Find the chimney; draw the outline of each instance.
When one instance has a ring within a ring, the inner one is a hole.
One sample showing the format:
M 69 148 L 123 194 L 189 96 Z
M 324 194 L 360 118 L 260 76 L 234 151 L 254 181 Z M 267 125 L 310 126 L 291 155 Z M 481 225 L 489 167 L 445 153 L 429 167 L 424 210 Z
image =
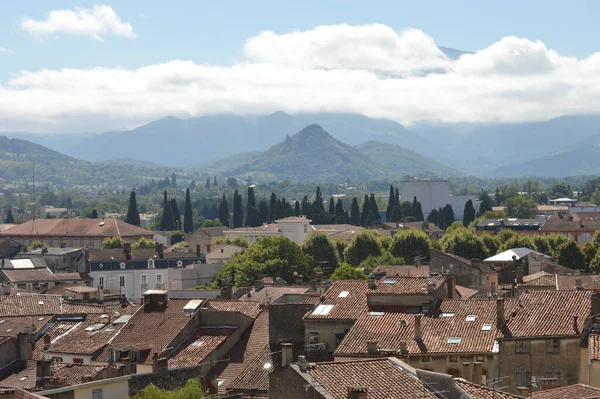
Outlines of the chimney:
M 405 341 L 400 341 L 399 344 L 400 352 L 402 355 L 406 355 L 408 353 L 407 346 L 407 342 Z
M 352 387 L 348 387 L 348 390 L 347 399 L 367 399 L 368 395 L 368 391 L 366 387 L 354 386 L 350 386 Z
M 473 259 L 471 259 L 471 266 L 478 269 L 481 269 L 481 259 L 475 258 Z
M 421 322 L 422 318 L 422 314 L 417 314 L 415 315 L 414 324 L 414 337 L 415 341 L 421 341 L 422 339 Z
M 447 291 L 447 295 L 448 299 L 453 299 L 454 297 L 454 293 L 456 289 L 456 281 L 455 276 L 448 276 L 446 279 Z
M 164 372 L 168 370 L 168 359 L 164 358 L 165 357 L 160 357 L 159 353 L 155 352 L 154 352 L 152 360 L 152 371 L 153 373 L 160 372 Z
M 575 278 L 575 289 L 577 290 L 581 290 L 583 289 L 582 284 L 582 280 L 581 278 L 577 278 L 576 280 Z
M 282 355 L 281 363 L 282 367 L 292 363 L 293 359 L 293 344 L 289 343 L 283 343 L 281 344 L 282 348 L 282 352 L 281 357 Z
M 472 378 L 470 368 L 470 363 L 466 362 L 467 363 L 462 363 L 463 367 L 463 373 L 462 378 L 468 381 L 472 381 Z
M 594 291 L 594 292 L 591 296 L 590 304 L 591 306 L 590 312 L 592 317 L 597 317 L 600 313 L 600 291 Z
M 482 362 L 474 362 L 473 365 L 474 366 L 473 371 L 473 382 L 476 384 L 481 384 L 483 383 L 482 378 Z
M 503 328 L 505 323 L 504 306 L 504 298 L 497 298 L 496 303 L 496 312 L 497 314 L 496 325 L 499 330 Z
M 39 379 L 43 379 L 46 377 L 51 377 L 52 375 L 52 367 L 51 369 L 52 360 L 48 360 L 44 359 L 42 360 L 38 360 L 36 363 L 36 377 Z
M 573 329 L 576 334 L 580 334 L 578 324 L 578 315 L 573 315 Z
M 159 243 L 157 246 L 157 250 L 159 258 L 160 259 L 164 259 L 164 245 Z
M 516 278 L 517 284 L 522 284 L 524 283 L 523 276 L 523 267 L 521 266 L 517 266 L 516 269 Z
M 378 355 L 379 351 L 378 350 L 378 341 L 371 340 L 366 342 L 367 346 L 367 353 L 372 356 L 374 356 Z
M 46 351 L 50 349 L 51 343 L 51 338 L 47 333 L 43 338 L 43 350 Z
M 227 286 L 222 288 L 220 292 L 221 299 L 232 299 L 232 294 L 233 294 L 231 285 L 227 285 Z
M 131 260 L 132 256 L 131 255 L 131 244 L 126 242 L 126 243 L 123 244 L 123 248 L 126 258 L 126 260 Z
M 202 255 L 201 246 L 200 244 L 196 244 L 196 255 L 199 259 Z

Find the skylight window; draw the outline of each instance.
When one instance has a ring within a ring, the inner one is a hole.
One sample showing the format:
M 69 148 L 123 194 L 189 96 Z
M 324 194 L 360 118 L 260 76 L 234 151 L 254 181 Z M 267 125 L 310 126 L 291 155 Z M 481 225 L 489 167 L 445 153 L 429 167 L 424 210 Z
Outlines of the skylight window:
M 343 291 L 339 293 L 338 297 L 340 298 L 344 298 L 348 296 L 349 295 L 349 291 Z
M 312 315 L 328 315 L 331 311 L 334 305 L 318 305 L 316 309 L 312 312 Z
M 40 317 L 39 319 L 38 317 L 38 321 L 43 321 L 44 319 L 44 317 Z
M 398 326 L 402 327 L 406 327 L 407 325 L 406 320 L 400 320 L 400 323 L 399 321 Z
M 197 347 L 200 346 L 204 343 L 204 340 L 199 339 L 195 341 L 190 345 Z
M 452 317 L 456 314 L 452 313 L 442 313 L 441 312 L 440 317 Z
M 383 316 L 384 314 L 384 312 L 380 311 L 372 311 L 368 314 L 370 314 L 370 316 Z
M 39 305 L 43 305 L 45 303 L 43 301 L 39 301 L 38 303 Z
M 396 280 L 394 279 L 385 279 L 383 282 L 383 284 L 395 284 L 396 282 Z
M 483 327 L 482 325 L 481 331 L 491 331 L 492 327 L 492 324 L 483 324 Z
M 104 330 L 106 332 L 112 332 L 116 330 L 114 328 L 110 328 L 110 327 Z
M 449 337 L 447 341 L 448 344 L 460 344 L 462 339 L 460 338 L 462 337 Z
M 469 315 L 466 317 L 466 321 L 469 322 L 474 322 L 477 318 L 477 316 L 475 315 Z
M 5 331 L 10 332 L 14 329 L 10 328 Z
M 0 324 L 4 324 L 5 322 L 5 320 L 0 320 Z

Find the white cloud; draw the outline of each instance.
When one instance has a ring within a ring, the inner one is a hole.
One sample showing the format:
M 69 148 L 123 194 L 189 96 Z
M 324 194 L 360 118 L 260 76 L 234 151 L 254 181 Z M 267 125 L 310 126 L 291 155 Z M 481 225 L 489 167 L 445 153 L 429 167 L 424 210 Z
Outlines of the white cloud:
M 37 38 L 62 34 L 66 34 L 82 36 L 89 36 L 101 42 L 104 36 L 109 35 L 121 36 L 128 38 L 136 38 L 137 36 L 129 22 L 122 22 L 116 12 L 110 6 L 102 5 L 97 5 L 90 9 L 80 8 L 50 11 L 46 19 L 42 20 L 38 20 L 28 17 L 24 18 L 20 25 L 22 30 Z
M 5 47 L 0 47 L 0 54 L 4 53 L 5 54 L 11 54 L 13 53 L 12 49 Z
M 278 35 L 272 32 L 264 32 L 247 40 L 244 50 L 246 58 L 241 62 L 230 66 L 206 65 L 178 60 L 131 69 L 107 68 L 19 71 L 0 87 L 0 119 L 11 128 L 23 128 L 80 131 L 120 129 L 169 115 L 190 116 L 223 112 L 242 114 L 266 113 L 281 110 L 292 113 L 321 111 L 362 113 L 369 116 L 388 118 L 404 123 L 428 120 L 451 122 L 469 121 L 474 122 L 538 120 L 574 113 L 597 113 L 600 100 L 600 53 L 581 59 L 562 56 L 541 42 L 508 36 L 473 54 L 466 54 L 456 61 L 443 55 L 429 36 L 418 30 L 405 30 L 398 33 L 383 25 L 356 26 L 336 25 L 315 28 L 309 31 Z

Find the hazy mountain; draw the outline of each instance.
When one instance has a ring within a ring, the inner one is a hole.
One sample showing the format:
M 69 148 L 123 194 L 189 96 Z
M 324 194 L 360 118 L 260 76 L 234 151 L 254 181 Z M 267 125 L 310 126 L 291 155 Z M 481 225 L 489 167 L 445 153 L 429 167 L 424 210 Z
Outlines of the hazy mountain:
M 413 175 L 421 177 L 434 176 L 446 178 L 445 177 L 461 175 L 461 172 L 450 168 L 430 158 L 425 157 L 419 153 L 397 146 L 370 140 L 354 147 L 359 151 L 367 156 L 373 161 L 390 171 L 389 173 L 395 176 Z
M 313 124 L 302 129 L 299 133 L 287 137 L 280 143 L 273 146 L 266 151 L 241 165 L 228 171 L 227 174 L 234 175 L 245 175 L 252 174 L 269 178 L 323 182 L 339 182 L 347 179 L 358 180 L 366 180 L 374 178 L 380 178 L 386 174 L 385 168 L 373 163 L 372 160 L 351 146 L 335 139 L 320 126 Z
M 247 152 L 243 152 L 228 156 L 217 161 L 197 166 L 195 169 L 199 169 L 206 172 L 213 173 L 218 173 L 233 169 L 262 154 L 262 152 L 258 151 L 251 151 Z

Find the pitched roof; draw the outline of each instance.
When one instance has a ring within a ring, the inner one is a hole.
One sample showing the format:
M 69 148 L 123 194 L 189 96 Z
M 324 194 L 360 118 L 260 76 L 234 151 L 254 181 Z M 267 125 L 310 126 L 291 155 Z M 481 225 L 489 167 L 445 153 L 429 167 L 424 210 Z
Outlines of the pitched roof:
M 550 259 L 552 258 L 548 256 L 528 248 L 514 248 L 500 253 L 493 256 L 485 259 L 484 262 L 512 262 L 514 256 L 518 260 L 532 253 L 536 255 Z
M 466 287 L 458 285 L 456 285 L 456 289 L 463 300 L 470 299 L 474 297 L 474 296 L 478 294 L 478 290 L 473 289 Z
M 207 304 L 206 307 L 210 310 L 229 312 L 238 312 L 243 314 L 253 319 L 256 319 L 261 311 L 259 302 L 244 301 L 230 300 L 210 299 Z
M 412 277 L 429 276 L 429 265 L 381 265 L 376 268 L 373 271 L 374 274 L 384 274 L 391 277 L 393 276 Z
M 368 295 L 428 295 L 428 287 L 431 286 L 435 290 L 439 289 L 446 281 L 446 277 L 431 276 L 433 277 L 426 276 L 422 277 L 386 277 L 378 281 L 376 289 L 368 291 Z
M 495 390 L 491 388 L 484 386 L 472 383 L 460 378 L 454 380 L 456 385 L 473 399 L 506 399 L 525 398 L 522 396 L 515 395 L 499 390 Z
M 59 363 L 55 362 L 53 365 L 53 377 L 68 386 L 82 384 L 84 377 L 94 377 L 108 366 L 100 365 L 87 365 L 68 363 Z M 10 375 L 0 382 L 0 387 L 17 388 L 34 391 L 36 387 L 36 361 L 27 361 L 26 368 L 17 373 Z
M 8 237 L 29 236 L 52 236 L 56 237 L 65 236 L 92 236 L 109 237 L 120 236 L 124 237 L 133 236 L 153 236 L 153 233 L 149 231 L 117 219 L 35 219 L 19 225 L 7 230 L 0 232 L 0 237 L 4 236 Z
M 123 249 L 91 249 L 88 251 L 89 260 L 94 262 L 105 261 L 116 261 L 127 260 L 126 255 Z M 150 248 L 146 248 L 142 249 L 132 249 L 131 254 L 131 260 L 139 260 L 158 259 L 159 257 L 156 249 Z M 194 250 L 187 251 L 163 251 L 164 259 L 176 259 L 199 258 Z
M 432 248 L 431 251 L 432 255 L 437 254 L 449 257 L 459 262 L 469 266 L 472 266 L 472 262 L 468 259 L 459 256 L 453 253 L 450 253 L 439 250 Z
M 524 276 L 524 286 L 547 287 L 551 287 L 555 290 L 558 282 L 558 290 L 574 290 L 578 289 L 593 290 L 600 290 L 600 276 L 595 274 L 572 274 L 566 275 L 560 274 L 556 275 L 551 273 L 539 272 L 534 275 Z M 530 277 L 527 280 L 526 277 Z
M 505 316 L 507 320 L 502 332 L 506 338 L 516 337 L 559 336 L 579 336 L 583 330 L 585 321 L 590 314 L 592 291 L 579 290 L 581 291 L 525 291 L 516 299 L 507 300 L 505 304 Z M 574 316 L 577 316 L 577 323 L 574 322 Z
M 50 282 L 91 280 L 88 274 L 80 273 L 62 273 L 58 274 L 52 273 L 46 266 L 41 268 L 25 269 L 1 269 L 0 272 L 4 275 L 6 279 L 13 283 L 38 282 Z
M 188 313 L 183 309 L 188 303 L 190 299 L 173 299 L 168 300 L 166 304 L 162 306 L 158 306 L 150 304 L 142 307 L 130 318 L 111 343 L 111 347 L 122 349 L 134 348 L 141 352 L 140 361 L 145 364 L 152 364 L 152 354 L 155 352 L 161 353 L 167 347 L 191 319 Z
M 334 282 L 324 294 L 319 304 L 326 305 L 334 305 L 325 315 L 321 311 L 316 315 L 314 311 L 305 315 L 305 319 L 326 319 L 349 320 L 355 320 L 368 311 L 366 294 L 368 290 L 368 281 L 346 280 L 339 280 Z
M 8 295 L 0 296 L 0 317 L 7 316 L 32 316 L 39 315 L 72 314 L 105 313 L 107 307 L 96 305 L 80 304 L 64 302 L 60 296 L 56 295 L 35 294 L 27 293 L 20 293 L 15 295 Z
M 572 385 L 548 389 L 532 393 L 531 397 L 535 399 L 561 399 L 565 398 L 574 399 L 579 399 L 596 398 L 600 397 L 600 388 L 582 384 L 575 384 Z
M 247 365 L 234 381 L 229 385 L 228 389 L 235 391 L 248 391 L 264 393 L 268 393 L 269 385 L 269 375 L 273 370 L 281 366 L 281 357 L 276 353 L 272 353 L 268 344 L 267 344 L 249 361 Z
M 547 231 L 551 232 L 558 231 L 564 231 L 568 232 L 572 231 L 593 232 L 600 229 L 600 212 L 578 212 L 567 216 L 557 215 L 552 215 L 540 229 L 540 231 Z
M 409 373 L 399 366 L 393 359 L 382 359 L 346 362 L 336 362 L 316 363 L 309 368 L 309 374 L 319 386 L 326 390 L 334 399 L 346 399 L 348 394 L 348 388 L 352 386 L 359 386 L 367 389 L 369 399 L 385 399 L 392 398 L 399 399 L 428 398 L 433 399 L 437 397 L 414 375 Z
M 209 355 L 220 347 L 230 335 L 235 332 L 238 328 L 224 327 L 205 327 L 199 329 L 181 345 L 176 354 L 168 360 L 169 369 L 193 366 L 202 363 Z
M 421 316 L 421 341 L 415 341 L 414 336 L 416 315 L 398 312 L 368 313 L 359 318 L 344 338 L 334 354 L 339 355 L 367 355 L 367 341 L 377 341 L 379 350 L 400 353 L 401 342 L 406 343 L 408 354 L 441 353 L 493 353 L 495 339 L 500 336 L 500 332 L 496 329 L 496 302 L 492 300 L 443 300 L 439 308 Z M 488 325 L 489 329 L 483 329 L 484 325 Z M 450 337 L 457 340 L 450 341 Z
M 15 336 L 27 328 L 33 326 L 35 331 L 39 331 L 43 327 L 52 319 L 52 315 L 46 315 L 42 316 L 34 316 L 36 317 L 28 316 L 6 317 L 0 317 L 0 336 L 6 337 Z
M 252 301 L 262 303 L 272 302 L 276 299 L 285 294 L 303 294 L 312 289 L 308 286 L 278 286 L 270 285 L 257 289 L 256 287 L 247 293 L 241 296 L 238 300 L 245 301 Z

